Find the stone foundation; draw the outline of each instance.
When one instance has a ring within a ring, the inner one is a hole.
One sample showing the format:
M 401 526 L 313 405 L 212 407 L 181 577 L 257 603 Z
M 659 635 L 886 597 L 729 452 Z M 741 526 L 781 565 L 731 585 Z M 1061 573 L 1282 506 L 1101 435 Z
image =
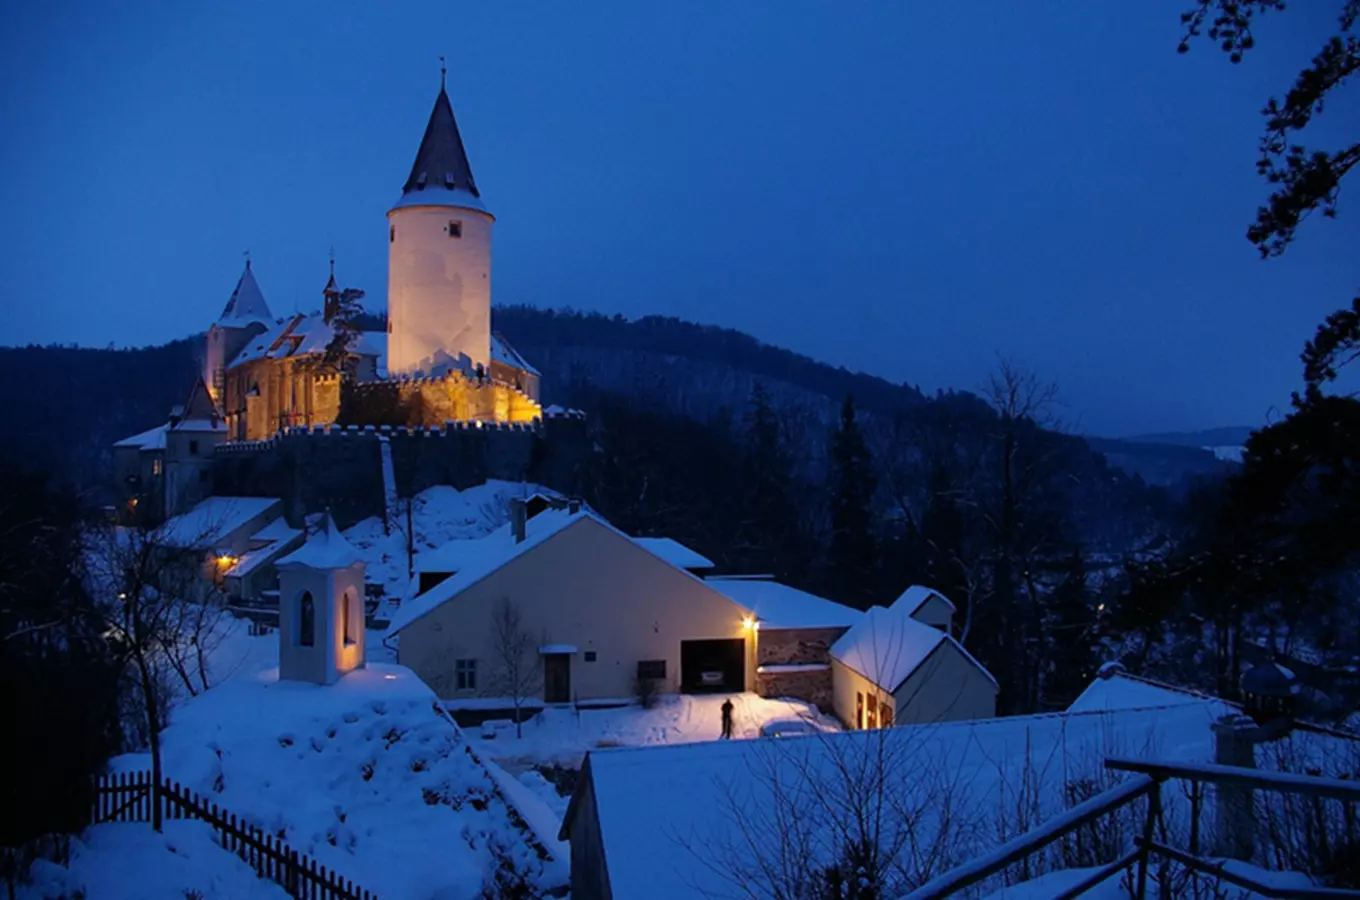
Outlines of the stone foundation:
M 763 671 L 757 670 L 756 681 L 756 693 L 762 697 L 773 698 L 789 697 L 803 700 L 813 704 L 820 710 L 827 713 L 833 712 L 833 694 L 832 673 L 829 665 L 823 666 L 813 664 L 807 669 L 795 670 Z
M 843 627 L 794 629 L 765 629 L 758 632 L 756 691 L 762 697 L 787 697 L 805 700 L 827 713 L 833 709 L 832 680 L 830 666 L 830 647 L 847 629 Z

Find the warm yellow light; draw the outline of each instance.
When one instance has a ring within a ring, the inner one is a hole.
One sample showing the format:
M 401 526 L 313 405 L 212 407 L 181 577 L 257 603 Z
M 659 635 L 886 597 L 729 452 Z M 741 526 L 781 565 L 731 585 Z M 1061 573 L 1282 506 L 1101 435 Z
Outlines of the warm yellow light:
M 238 559 L 228 554 L 222 554 L 217 557 L 217 562 L 220 567 L 225 568 L 232 566 L 237 562 Z
M 758 622 L 751 616 L 745 616 L 742 621 L 743 628 L 746 630 L 751 631 L 758 629 Z

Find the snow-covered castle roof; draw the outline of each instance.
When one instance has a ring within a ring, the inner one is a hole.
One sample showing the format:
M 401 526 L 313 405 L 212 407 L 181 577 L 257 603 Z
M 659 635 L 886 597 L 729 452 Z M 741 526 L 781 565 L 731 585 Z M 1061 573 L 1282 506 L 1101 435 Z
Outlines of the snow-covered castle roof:
M 400 198 L 393 209 L 410 206 L 449 206 L 487 212 L 475 182 L 447 93 L 442 84 L 416 157 Z
M 237 285 L 218 320 L 218 324 L 229 326 L 240 326 L 257 323 L 269 326 L 275 323 L 248 261 Z

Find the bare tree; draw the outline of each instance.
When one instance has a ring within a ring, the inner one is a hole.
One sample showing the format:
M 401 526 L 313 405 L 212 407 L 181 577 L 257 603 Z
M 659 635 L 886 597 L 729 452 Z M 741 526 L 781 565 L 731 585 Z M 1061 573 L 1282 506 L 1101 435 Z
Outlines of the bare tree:
M 173 521 L 156 529 L 143 526 L 111 526 L 91 532 L 85 556 L 89 586 L 100 614 L 105 635 L 122 661 L 127 678 L 128 712 L 134 719 L 124 724 L 145 739 L 152 757 L 152 783 L 159 785 L 162 775 L 160 734 L 180 683 L 191 696 L 210 685 L 209 655 L 221 644 L 227 627 L 220 592 L 214 579 L 218 563 L 207 548 L 216 532 L 213 523 L 199 523 L 202 532 L 190 535 L 175 532 Z M 161 829 L 161 811 L 158 803 L 153 804 L 153 828 Z
M 541 683 L 541 660 L 535 639 L 525 626 L 520 609 L 508 598 L 503 598 L 497 603 L 492 620 L 492 649 L 495 656 L 496 668 L 491 687 L 495 695 L 509 697 L 514 710 L 517 738 L 522 737 L 522 709 L 526 700 L 534 696 L 537 688 Z

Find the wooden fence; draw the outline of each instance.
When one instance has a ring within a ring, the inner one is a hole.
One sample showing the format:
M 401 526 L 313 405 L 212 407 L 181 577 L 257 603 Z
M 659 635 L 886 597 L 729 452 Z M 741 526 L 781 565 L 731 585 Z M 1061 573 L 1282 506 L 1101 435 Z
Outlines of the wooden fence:
M 165 779 L 153 790 L 151 774 L 143 771 L 105 776 L 98 782 L 91 822 L 151 822 L 155 803 L 159 804 L 163 819 L 198 819 L 214 827 L 220 845 L 233 852 L 254 869 L 260 878 L 273 881 L 294 897 L 309 900 L 377 900 L 376 895 L 341 877 L 312 858 L 301 854 L 280 838 L 244 821 L 176 782 Z

